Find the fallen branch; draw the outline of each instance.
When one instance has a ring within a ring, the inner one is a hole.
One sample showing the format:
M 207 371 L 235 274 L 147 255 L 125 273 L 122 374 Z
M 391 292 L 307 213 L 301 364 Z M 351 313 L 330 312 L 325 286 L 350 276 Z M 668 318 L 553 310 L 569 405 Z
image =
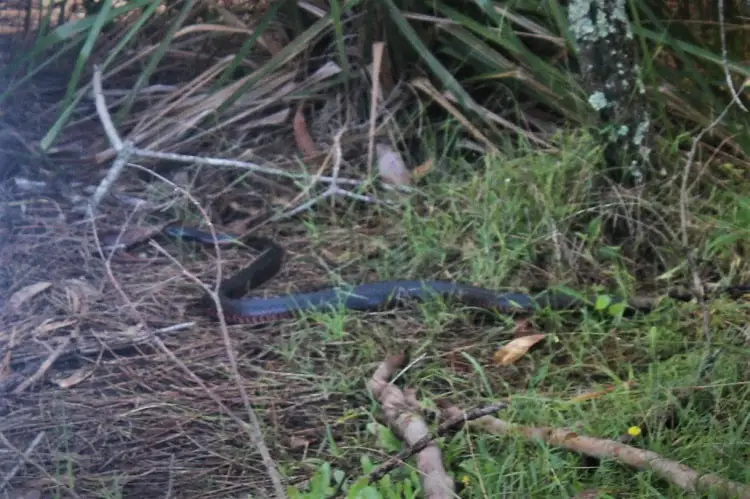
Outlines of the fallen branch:
M 109 116 L 102 90 L 101 79 L 101 72 L 99 66 L 94 67 L 93 83 L 96 109 L 101 119 L 104 130 L 110 142 L 117 153 L 117 156 L 112 166 L 93 194 L 89 207 L 93 219 L 93 213 L 119 177 L 133 152 L 133 145 L 128 141 L 123 142 L 115 130 L 114 125 Z
M 100 183 L 87 206 L 87 210 L 92 217 L 98 206 L 118 179 L 131 158 L 143 158 L 220 167 L 233 167 L 247 170 L 254 173 L 285 178 L 297 181 L 308 181 L 309 185 L 304 190 L 305 194 L 310 193 L 318 183 L 329 184 L 327 189 L 321 194 L 296 207 L 289 213 L 281 213 L 278 218 L 288 218 L 309 208 L 321 200 L 337 196 L 354 199 L 362 202 L 389 205 L 390 203 L 340 187 L 345 184 L 356 188 L 366 182 L 354 179 L 338 178 L 338 168 L 332 177 L 319 174 L 311 177 L 308 173 L 292 172 L 282 169 L 236 160 L 203 157 L 154 151 L 137 147 L 134 141 L 121 139 L 110 117 L 101 82 L 101 69 L 95 65 L 93 80 L 93 91 L 97 112 L 108 139 L 116 154 L 116 158 L 105 177 Z M 338 156 L 341 156 L 340 145 L 342 130 L 337 137 Z M 383 188 L 389 188 L 384 183 Z M 400 190 L 409 191 L 405 188 Z
M 417 455 L 417 468 L 421 472 L 425 499 L 446 499 L 454 497 L 454 482 L 443 467 L 441 452 L 432 439 L 424 440 L 429 434 L 428 426 L 420 414 L 420 408 L 414 389 L 406 389 L 402 390 L 390 383 L 390 379 L 404 363 L 406 359 L 404 353 L 392 356 L 381 362 L 370 380 L 370 388 L 377 399 L 381 403 L 386 422 L 393 432 L 397 435 L 410 447 L 422 442 L 423 448 Z
M 436 439 L 457 432 L 464 427 L 466 423 L 497 412 L 507 407 L 506 403 L 499 403 L 485 407 L 474 409 L 457 417 L 442 423 L 434 433 L 429 433 L 412 445 L 405 448 L 372 471 L 369 478 L 370 483 L 378 481 L 391 471 L 402 465 L 410 457 L 420 452 L 428 445 Z
M 750 498 L 750 486 L 728 480 L 711 473 L 703 474 L 676 461 L 668 459 L 654 452 L 630 446 L 617 441 L 580 435 L 570 430 L 550 427 L 532 427 L 513 424 L 491 416 L 485 416 L 472 422 L 470 426 L 480 428 L 489 433 L 497 435 L 521 435 L 531 440 L 540 440 L 550 445 L 559 447 L 600 459 L 605 458 L 643 470 L 650 470 L 660 477 L 676 485 L 691 494 L 710 492 L 716 493 L 719 497 Z M 452 405 L 445 405 L 442 409 L 444 416 L 453 419 L 460 417 L 463 413 L 460 409 Z

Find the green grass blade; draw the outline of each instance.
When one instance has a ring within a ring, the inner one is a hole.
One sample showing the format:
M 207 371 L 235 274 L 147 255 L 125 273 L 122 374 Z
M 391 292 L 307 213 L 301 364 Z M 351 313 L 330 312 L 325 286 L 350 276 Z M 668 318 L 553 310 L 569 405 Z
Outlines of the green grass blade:
M 466 109 L 476 109 L 477 105 L 447 68 L 437 60 L 437 59 L 429 50 L 392 0 L 383 0 L 387 7 L 392 20 L 402 33 L 412 45 L 421 58 L 425 61 L 435 75 L 449 91 L 453 93 L 460 105 Z

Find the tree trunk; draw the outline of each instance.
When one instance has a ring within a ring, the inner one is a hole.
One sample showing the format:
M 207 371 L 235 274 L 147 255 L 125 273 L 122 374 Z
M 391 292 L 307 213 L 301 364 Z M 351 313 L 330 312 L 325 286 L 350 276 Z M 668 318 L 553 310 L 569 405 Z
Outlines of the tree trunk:
M 635 60 L 635 48 L 634 37 L 630 28 L 625 0 L 570 0 L 569 5 L 569 24 L 577 45 L 583 84 L 588 96 L 588 102 L 598 113 L 600 121 L 600 133 L 605 145 L 605 158 L 617 180 L 626 184 L 641 184 L 649 175 L 651 150 L 651 122 L 645 98 L 645 90 L 640 77 L 640 69 Z

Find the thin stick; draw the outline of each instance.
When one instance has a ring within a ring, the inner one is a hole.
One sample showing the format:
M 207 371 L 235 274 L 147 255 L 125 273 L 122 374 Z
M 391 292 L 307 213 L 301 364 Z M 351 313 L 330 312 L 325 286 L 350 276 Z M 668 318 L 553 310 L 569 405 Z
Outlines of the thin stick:
M 115 183 L 119 177 L 132 154 L 132 144 L 128 142 L 123 143 L 116 131 L 108 112 L 102 91 L 101 76 L 100 68 L 97 64 L 94 68 L 93 83 L 93 90 L 95 98 L 96 109 L 109 140 L 116 152 L 117 156 L 112 166 L 103 180 L 102 180 L 92 196 L 89 207 L 92 213 L 96 210 L 101 201 Z
M 724 7 L 724 0 L 718 0 L 717 5 L 719 16 L 719 22 L 721 46 L 722 63 L 728 88 L 731 94 L 733 102 L 745 112 L 749 112 L 743 104 L 739 98 L 739 93 L 735 88 L 732 80 L 728 62 L 728 56 L 726 42 L 725 14 Z
M 77 333 L 71 333 L 69 336 L 65 337 L 62 341 L 40 366 L 35 373 L 19 384 L 13 391 L 14 394 L 18 394 L 22 393 L 30 386 L 38 380 L 41 379 L 59 357 L 68 351 L 68 348 L 73 338 Z
M 217 274 L 214 289 L 210 288 L 185 268 L 182 264 L 159 245 L 153 242 L 153 246 L 180 268 L 184 274 L 202 288 L 212 299 L 216 308 L 223 340 L 234 378 L 249 417 L 251 424 L 249 425 L 237 418 L 235 419 L 244 429 L 248 429 L 253 443 L 257 448 L 260 454 L 275 488 L 276 495 L 280 499 L 287 497 L 280 475 L 268 448 L 264 442 L 259 418 L 255 412 L 244 384 L 242 384 L 235 352 L 228 330 L 218 290 L 222 280 L 221 275 L 221 264 L 217 265 Z M 210 231 L 215 242 L 215 250 L 217 254 L 217 261 L 221 262 L 220 253 L 220 247 L 215 229 L 208 215 L 195 198 L 187 191 L 159 174 L 137 165 L 133 165 L 163 181 L 188 198 L 197 208 L 208 224 Z M 197 376 L 188 369 L 181 361 L 180 365 L 215 401 L 220 401 Z M 173 361 L 178 360 L 170 351 L 168 354 Z M 166 349 L 165 345 L 159 340 L 160 349 Z
M 287 497 L 281 478 L 263 438 L 259 420 L 252 406 L 248 395 L 240 376 L 235 353 L 228 331 L 221 304 L 218 295 L 218 289 L 221 283 L 221 265 L 218 265 L 215 289 L 211 290 L 191 274 L 178 262 L 165 252 L 166 256 L 173 260 L 183 271 L 187 275 L 207 291 L 214 301 L 220 321 L 220 328 L 236 384 L 252 424 L 248 425 L 228 411 L 229 415 L 244 429 L 249 429 L 249 434 L 254 445 L 258 449 L 270 478 L 273 483 L 277 497 L 281 499 Z M 110 117 L 99 85 L 99 93 L 96 93 L 97 105 L 97 111 L 113 147 L 121 146 L 117 153 L 120 161 L 120 151 L 124 151 L 128 158 L 132 151 L 130 147 L 122 145 Z M 214 246 L 218 261 L 220 261 L 220 250 L 214 227 L 205 211 L 197 200 L 186 190 L 153 171 L 133 165 L 158 178 L 186 196 L 190 202 L 196 206 L 207 223 L 215 242 Z M 154 335 L 153 339 L 172 360 L 176 362 L 205 390 L 207 394 L 223 408 L 227 410 L 218 397 L 168 349 L 160 339 Z M 104 196 L 114 181 L 108 183 L 102 182 L 97 192 L 101 192 L 100 196 L 93 199 L 89 206 L 89 213 L 94 221 L 94 209 L 97 204 L 96 200 Z M 119 170 L 113 173 L 114 167 L 106 177 L 116 179 L 125 163 L 125 160 Z M 95 71 L 95 84 L 97 74 L 101 75 Z
M 380 77 L 384 48 L 384 42 L 378 42 L 373 44 L 373 57 L 372 72 L 371 76 L 372 80 L 370 111 L 370 118 L 368 138 L 367 167 L 367 174 L 371 179 L 373 172 L 372 168 L 374 156 L 375 133 L 377 118 L 377 113 L 380 90 Z
M 341 188 L 337 185 L 337 181 L 340 170 L 343 155 L 341 147 L 341 137 L 347 128 L 342 128 L 334 137 L 334 144 L 332 148 L 333 164 L 333 173 L 329 187 L 321 194 L 300 204 L 289 211 L 285 212 L 273 217 L 270 221 L 276 221 L 290 218 L 300 213 L 305 211 L 324 199 L 338 195 L 355 199 L 365 202 L 376 204 L 390 205 L 393 203 L 378 200 L 369 196 L 357 194 Z M 315 179 L 321 178 L 316 175 Z
M 306 173 L 297 173 L 275 168 L 265 167 L 254 163 L 218 158 L 209 158 L 178 154 L 153 151 L 135 147 L 130 141 L 122 141 L 118 135 L 107 108 L 101 84 L 101 73 L 98 67 L 94 68 L 93 87 L 97 113 L 108 138 L 117 156 L 112 166 L 93 194 L 88 208 L 93 219 L 93 213 L 119 177 L 132 156 L 138 157 L 212 166 L 224 166 L 242 168 L 258 173 L 294 179 L 309 179 L 310 175 Z M 376 203 L 380 202 L 373 198 L 351 192 L 338 186 L 338 184 L 357 186 L 363 182 L 352 179 L 338 179 L 338 170 L 335 170 L 333 177 L 315 175 L 307 191 L 308 191 L 318 182 L 330 184 L 328 189 L 322 194 L 306 202 L 278 218 L 288 218 L 311 207 L 321 200 L 335 195 L 339 195 L 365 202 Z M 340 145 L 342 130 L 337 138 L 339 156 L 341 156 Z

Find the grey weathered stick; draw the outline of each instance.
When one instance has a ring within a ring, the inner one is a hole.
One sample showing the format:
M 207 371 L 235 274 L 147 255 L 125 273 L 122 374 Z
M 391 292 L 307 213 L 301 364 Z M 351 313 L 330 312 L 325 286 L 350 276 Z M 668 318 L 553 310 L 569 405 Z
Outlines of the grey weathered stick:
M 101 82 L 101 72 L 99 67 L 95 65 L 93 79 L 93 90 L 95 98 L 95 103 L 98 115 L 109 140 L 116 152 L 117 156 L 112 166 L 93 194 L 89 206 L 91 216 L 104 197 L 110 191 L 112 185 L 116 182 L 123 170 L 133 152 L 132 144 L 128 142 L 123 142 L 117 133 L 109 113 L 104 99 Z

